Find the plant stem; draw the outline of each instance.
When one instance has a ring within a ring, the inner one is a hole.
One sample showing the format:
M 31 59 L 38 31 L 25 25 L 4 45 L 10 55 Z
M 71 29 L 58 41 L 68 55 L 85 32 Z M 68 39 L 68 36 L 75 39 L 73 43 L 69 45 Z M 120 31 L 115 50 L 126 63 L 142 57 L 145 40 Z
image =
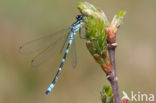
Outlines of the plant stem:
M 115 49 L 117 45 L 115 46 L 109 46 L 108 49 L 110 60 L 110 61 L 112 65 L 112 73 L 108 74 L 108 79 L 110 82 L 113 90 L 113 94 L 115 103 L 121 103 L 119 92 L 118 82 L 116 72 L 115 57 Z

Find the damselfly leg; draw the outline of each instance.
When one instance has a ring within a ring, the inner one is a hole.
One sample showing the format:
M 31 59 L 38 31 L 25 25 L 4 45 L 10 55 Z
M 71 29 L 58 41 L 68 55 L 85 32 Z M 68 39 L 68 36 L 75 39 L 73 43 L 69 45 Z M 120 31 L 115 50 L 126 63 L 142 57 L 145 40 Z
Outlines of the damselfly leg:
M 76 68 L 77 64 L 77 59 L 76 46 L 75 40 L 73 40 L 73 42 L 71 46 L 71 63 L 73 68 Z

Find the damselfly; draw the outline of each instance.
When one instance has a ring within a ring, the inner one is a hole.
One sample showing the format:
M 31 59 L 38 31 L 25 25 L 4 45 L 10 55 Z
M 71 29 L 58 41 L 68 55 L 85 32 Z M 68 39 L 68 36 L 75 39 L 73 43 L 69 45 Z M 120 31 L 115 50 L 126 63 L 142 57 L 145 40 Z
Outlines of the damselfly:
M 60 50 L 61 53 L 64 47 L 68 40 L 68 43 L 63 57 L 57 72 L 52 82 L 48 88 L 45 93 L 48 94 L 51 92 L 54 87 L 57 80 L 59 76 L 61 71 L 66 59 L 66 57 L 69 51 L 71 45 L 77 32 L 82 28 L 85 22 L 84 21 L 85 16 L 81 15 L 77 15 L 76 18 L 77 19 L 76 22 L 75 22 L 70 26 L 69 31 L 70 32 L 68 32 L 63 45 L 61 49 Z M 20 47 L 20 51 L 23 52 L 28 52 L 30 51 L 26 49 L 29 49 L 30 46 L 31 48 L 30 52 L 31 51 L 35 51 L 39 49 L 40 48 L 35 48 L 33 47 L 37 45 L 35 44 L 39 44 L 36 42 L 45 41 L 47 40 L 45 39 L 49 39 L 53 37 L 54 35 L 50 35 L 42 38 L 40 38 L 36 40 L 31 41 L 21 46 Z M 32 61 L 32 65 L 36 65 L 36 64 L 41 62 L 42 60 L 40 62 L 41 57 L 43 57 L 46 52 L 52 44 L 55 45 L 55 42 L 51 44 L 49 44 L 49 47 L 45 48 L 45 50 L 37 55 Z M 41 45 L 41 47 L 44 47 L 44 45 Z M 74 66 L 77 64 L 73 64 Z M 54 34 L 56 35 L 57 34 L 59 33 Z M 47 57 L 49 56 L 48 54 Z M 58 39 L 60 39 L 59 37 Z

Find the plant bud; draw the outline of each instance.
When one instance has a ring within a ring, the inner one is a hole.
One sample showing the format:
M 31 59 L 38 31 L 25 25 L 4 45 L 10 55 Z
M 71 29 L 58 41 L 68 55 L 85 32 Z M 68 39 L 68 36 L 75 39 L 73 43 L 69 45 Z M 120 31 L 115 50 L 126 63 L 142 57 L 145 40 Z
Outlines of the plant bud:
M 101 64 L 101 66 L 105 73 L 110 73 L 112 71 L 112 67 L 110 66 L 105 65 L 107 64 Z
M 103 50 L 102 53 L 102 58 L 105 60 L 107 58 L 107 54 L 106 50 Z
M 94 59 L 95 59 L 97 63 L 102 64 L 102 60 L 100 56 L 98 54 L 94 54 Z
M 86 45 L 89 50 L 92 48 L 92 45 L 90 41 L 88 41 L 87 40 Z

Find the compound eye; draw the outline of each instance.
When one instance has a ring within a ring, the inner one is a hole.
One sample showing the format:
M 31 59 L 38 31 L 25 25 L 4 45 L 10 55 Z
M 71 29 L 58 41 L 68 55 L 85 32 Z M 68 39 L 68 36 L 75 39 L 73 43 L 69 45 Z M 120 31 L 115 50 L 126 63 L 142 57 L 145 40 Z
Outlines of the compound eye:
M 81 17 L 80 15 L 77 15 L 76 18 L 77 19 L 79 20 Z
M 79 16 L 76 16 L 76 20 L 78 17 Z
M 77 19 L 80 17 L 77 15 L 76 18 Z

